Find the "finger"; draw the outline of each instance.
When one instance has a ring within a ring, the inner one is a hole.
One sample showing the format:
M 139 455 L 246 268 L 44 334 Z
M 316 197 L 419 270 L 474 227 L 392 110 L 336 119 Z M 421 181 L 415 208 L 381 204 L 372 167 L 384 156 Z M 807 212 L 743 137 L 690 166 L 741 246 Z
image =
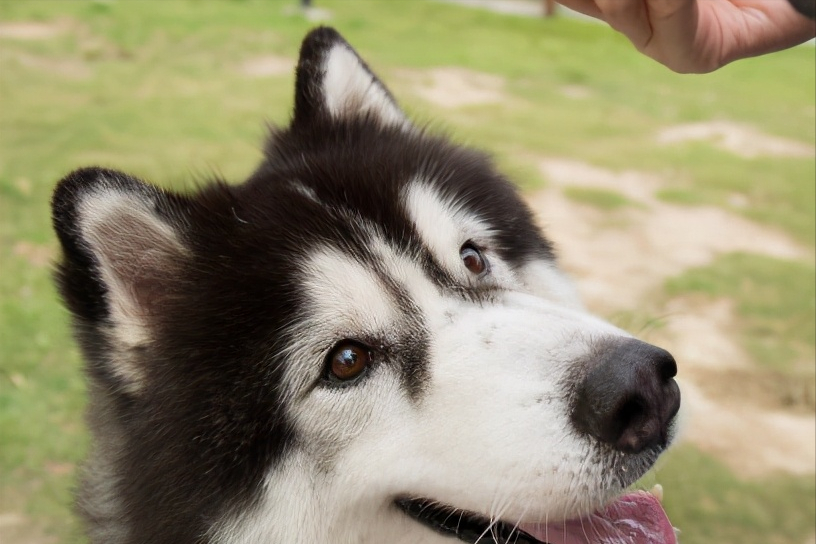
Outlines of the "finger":
M 611 27 L 627 36 L 632 43 L 639 49 L 649 43 L 653 34 L 649 18 L 649 11 L 646 0 L 596 0 L 596 4 L 602 13 L 602 17 Z
M 649 0 L 649 7 L 651 26 L 655 36 L 660 36 L 660 43 L 654 46 L 661 51 L 661 55 L 665 56 L 669 54 L 668 48 L 672 50 L 672 56 L 679 58 L 686 57 L 691 59 L 700 55 L 700 49 L 710 49 L 714 44 L 703 43 L 711 37 L 699 32 L 699 5 L 697 0 Z
M 688 41 L 696 33 L 698 17 L 698 0 L 648 0 L 649 16 L 654 33 L 666 37 L 668 43 L 678 43 L 682 41 Z
M 602 19 L 602 15 L 595 2 L 595 0 L 557 0 L 559 4 L 563 5 L 563 6 L 575 11 L 595 18 Z

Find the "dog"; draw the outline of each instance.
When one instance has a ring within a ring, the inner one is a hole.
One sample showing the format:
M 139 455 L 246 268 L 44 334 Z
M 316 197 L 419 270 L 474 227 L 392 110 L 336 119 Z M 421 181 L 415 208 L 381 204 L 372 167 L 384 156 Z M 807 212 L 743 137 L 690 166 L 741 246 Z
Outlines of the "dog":
M 60 180 L 52 199 L 53 223 L 63 251 L 54 275 L 86 361 L 92 448 L 83 469 L 76 503 L 92 544 L 273 544 L 620 543 L 674 543 L 674 532 L 657 498 L 644 491 L 627 491 L 673 441 L 680 400 L 675 361 L 668 352 L 640 341 L 586 311 L 557 263 L 554 250 L 515 189 L 484 153 L 460 146 L 410 121 L 382 82 L 337 31 L 321 26 L 304 37 L 296 70 L 294 111 L 289 127 L 272 128 L 261 164 L 242 185 L 213 181 L 186 195 L 161 189 L 122 172 L 95 167 L 80 169 Z

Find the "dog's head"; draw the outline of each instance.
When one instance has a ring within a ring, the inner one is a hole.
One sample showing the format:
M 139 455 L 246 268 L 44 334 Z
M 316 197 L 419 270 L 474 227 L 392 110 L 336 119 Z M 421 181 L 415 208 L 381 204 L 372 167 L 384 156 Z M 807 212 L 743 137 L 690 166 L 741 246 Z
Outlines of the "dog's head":
M 587 519 L 642 475 L 669 444 L 679 401 L 674 362 L 669 353 L 643 343 L 584 311 L 522 200 L 485 155 L 431 135 L 408 120 L 387 89 L 335 30 L 320 28 L 306 36 L 298 63 L 294 113 L 290 126 L 272 132 L 262 164 L 243 185 L 209 184 L 192 195 L 173 194 L 116 171 L 93 168 L 76 171 L 60 182 L 53 199 L 54 224 L 65 254 L 56 275 L 86 357 L 91 387 L 90 419 L 96 439 L 79 500 L 95 540 L 110 542 L 447 542 L 445 534 L 475 542 L 482 533 L 521 542 L 583 542 L 567 520 L 579 520 L 587 539 L 613 534 L 612 517 L 640 520 L 660 512 L 650 499 L 630 495 L 631 507 L 617 503 Z M 654 535 L 666 529 L 663 519 L 642 529 Z

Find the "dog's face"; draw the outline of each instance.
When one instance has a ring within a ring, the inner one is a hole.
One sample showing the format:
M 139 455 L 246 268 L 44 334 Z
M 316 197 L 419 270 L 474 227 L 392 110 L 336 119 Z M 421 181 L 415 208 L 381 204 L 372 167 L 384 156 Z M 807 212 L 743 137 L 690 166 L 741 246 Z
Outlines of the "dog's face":
M 56 275 L 87 357 L 95 444 L 79 500 L 94 539 L 107 542 L 448 542 L 447 535 L 473 542 L 482 534 L 527 532 L 527 541 L 584 542 L 566 524 L 535 526 L 540 522 L 578 519 L 598 509 L 644 473 L 667 446 L 679 400 L 671 356 L 586 313 L 556 265 L 550 243 L 540 234 L 523 202 L 485 156 L 426 133 L 407 119 L 388 91 L 336 32 L 323 28 L 306 36 L 297 70 L 295 112 L 290 126 L 272 133 L 264 162 L 243 185 L 210 184 L 191 196 L 167 193 L 122 173 L 99 169 L 78 170 L 62 181 L 54 196 L 54 223 L 65 253 Z M 600 515 L 593 526 L 599 537 L 614 535 Z M 648 503 L 642 517 L 657 509 Z M 664 526 L 646 528 L 656 535 Z

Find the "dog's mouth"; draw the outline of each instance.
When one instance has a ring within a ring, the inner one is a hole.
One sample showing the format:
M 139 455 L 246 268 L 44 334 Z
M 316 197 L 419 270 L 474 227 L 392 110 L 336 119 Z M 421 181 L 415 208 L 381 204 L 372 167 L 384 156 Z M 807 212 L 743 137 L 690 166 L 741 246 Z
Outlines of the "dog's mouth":
M 438 533 L 473 544 L 677 544 L 676 532 L 662 507 L 660 497 L 662 490 L 655 489 L 651 492 L 638 491 L 622 495 L 602 509 L 584 517 L 565 521 L 546 523 L 516 523 L 498 520 L 491 520 L 480 514 L 444 505 L 428 499 L 400 499 L 395 502 L 407 515 Z

